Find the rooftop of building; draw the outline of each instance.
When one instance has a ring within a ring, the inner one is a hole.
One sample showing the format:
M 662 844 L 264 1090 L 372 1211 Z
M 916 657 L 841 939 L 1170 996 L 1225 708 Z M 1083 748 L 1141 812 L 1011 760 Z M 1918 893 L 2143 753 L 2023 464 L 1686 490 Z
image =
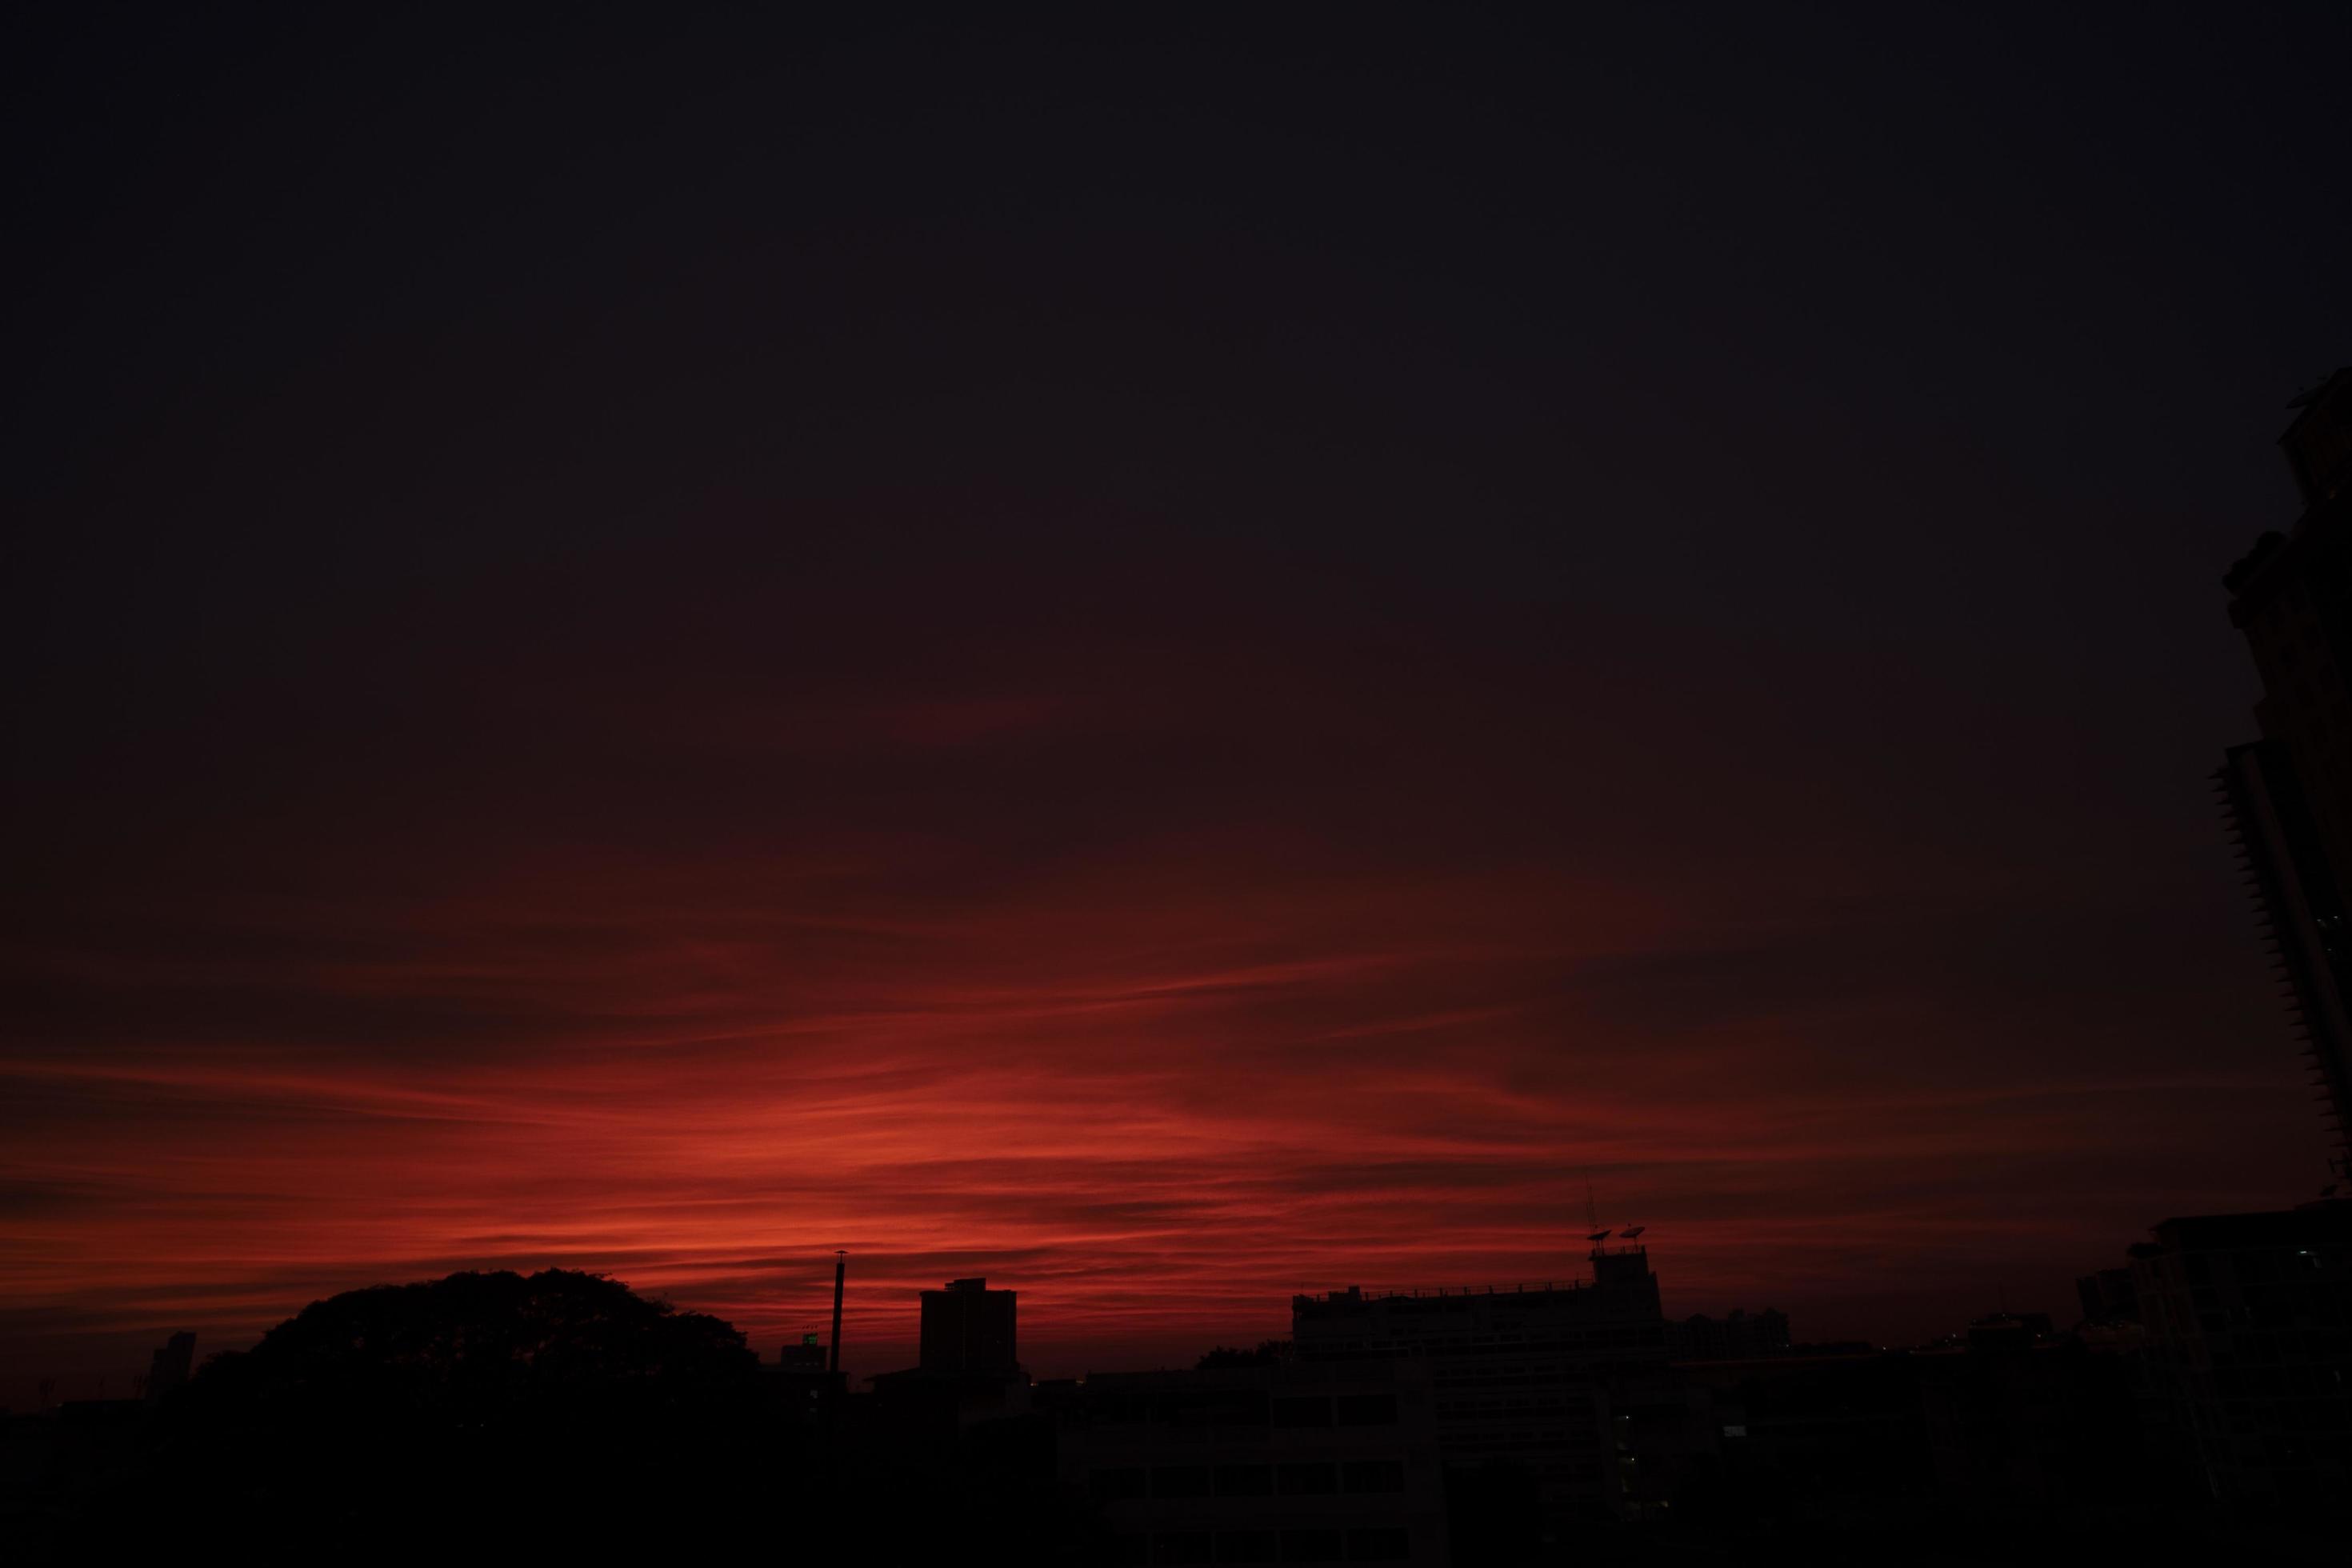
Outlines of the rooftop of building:
M 2171 1217 L 2152 1227 L 2156 1240 L 2133 1247 L 2133 1256 L 2147 1256 L 2172 1247 L 2194 1250 L 2290 1246 L 2312 1240 L 2352 1243 L 2352 1199 L 2330 1196 L 2276 1211 Z
M 1597 1279 L 1572 1279 L 1562 1280 L 1390 1289 L 1357 1286 L 1319 1293 L 1303 1293 L 1293 1296 L 1294 1310 L 1321 1306 L 1350 1309 L 1374 1303 L 1457 1307 L 1477 1300 L 1503 1298 L 1519 1299 L 1524 1304 L 1541 1304 L 1528 1298 L 1606 1296 L 1608 1289 Z M 1642 1260 L 1646 1266 L 1646 1247 L 1639 1244 L 1614 1247 L 1594 1247 L 1588 1256 L 1596 1265 L 1596 1273 L 1610 1260 Z
M 1245 1366 L 1166 1369 L 1094 1373 L 1076 1381 L 1076 1384 L 1095 1390 L 1248 1387 L 1265 1385 L 1307 1386 L 1424 1381 L 1427 1375 L 1419 1363 L 1409 1360 L 1327 1362 L 1314 1361 L 1266 1363 Z

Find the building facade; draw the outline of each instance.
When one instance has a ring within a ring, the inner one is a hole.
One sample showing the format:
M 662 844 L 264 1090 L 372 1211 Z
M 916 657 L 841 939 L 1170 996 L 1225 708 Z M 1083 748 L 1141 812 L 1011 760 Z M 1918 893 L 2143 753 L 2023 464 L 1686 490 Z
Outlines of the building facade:
M 1114 1561 L 1124 1563 L 1378 1563 L 1438 1564 L 1450 1561 L 1429 1368 L 1412 1362 L 1270 1364 L 1192 1371 L 1096 1374 L 1076 1384 L 1042 1385 L 1039 1403 L 1055 1420 L 1058 1461 L 1065 1487 L 1088 1494 L 1111 1534 Z
M 2231 750 L 2217 777 L 2282 983 L 2327 1118 L 2331 1163 L 2340 1174 L 2352 1176 L 2352 1146 L 2346 1131 L 2352 1106 L 2352 942 L 2347 937 L 2345 893 L 2352 888 L 2352 370 L 2346 369 L 2294 401 L 2295 418 L 2281 439 L 2305 506 L 2290 532 L 2266 532 L 2226 576 L 2231 622 L 2245 635 L 2263 687 L 2254 713 L 2263 740 Z
M 905 1434 L 924 1433 L 941 1436 L 980 1422 L 1019 1415 L 1029 1410 L 1030 1384 L 1017 1359 L 1016 1291 L 989 1289 L 983 1278 L 951 1280 L 940 1289 L 921 1291 L 918 1367 L 872 1375 L 866 1380 L 875 1396 L 876 1418 Z
M 2281 1212 L 2171 1219 L 2155 1227 L 2152 1240 L 2131 1248 L 2133 1290 L 2140 1318 L 2139 1365 L 2147 1425 L 2164 1448 L 2158 1458 L 2174 1469 L 2198 1476 L 2214 1499 L 2298 1509 L 2338 1505 L 2352 1493 L 2352 1202 L 2328 1198 Z
M 1433 1385 L 1437 1437 L 1447 1467 L 1460 1475 L 1495 1466 L 1519 1467 L 1534 1475 L 1547 1527 L 1557 1537 L 1583 1519 L 1652 1516 L 1669 1501 L 1673 1466 L 1706 1441 L 1709 1426 L 1685 1383 L 1669 1369 L 1657 1281 L 1642 1246 L 1593 1248 L 1591 1281 L 1380 1294 L 1356 1289 L 1293 1299 L 1293 1334 L 1297 1356 L 1306 1363 L 1404 1361 L 1426 1363 Z
M 2100 1353 L 2074 1334 L 2055 1332 L 2045 1315 L 2002 1313 L 1971 1323 L 1963 1341 L 1914 1352 L 1927 1442 L 1938 1490 L 1948 1500 L 1968 1505 L 2045 1507 L 2141 1500 L 2147 1496 L 2134 1424 L 2134 1398 L 2121 1357 Z
M 1675 1362 L 1753 1360 L 1786 1353 L 1790 1348 L 1790 1324 L 1785 1314 L 1770 1308 L 1753 1314 L 1736 1308 L 1721 1320 L 1704 1313 L 1664 1323 L 1666 1352 Z
M 1011 1290 L 989 1290 L 983 1278 L 951 1280 L 941 1289 L 921 1292 L 919 1362 L 924 1373 L 979 1376 L 1009 1376 L 1018 1372 L 1016 1321 L 1017 1293 Z

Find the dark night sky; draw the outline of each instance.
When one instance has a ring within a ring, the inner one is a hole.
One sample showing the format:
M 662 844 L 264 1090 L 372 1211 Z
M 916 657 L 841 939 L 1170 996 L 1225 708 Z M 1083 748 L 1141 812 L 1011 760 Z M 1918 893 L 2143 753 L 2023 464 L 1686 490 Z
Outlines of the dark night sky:
M 1447 7 L 804 27 L 795 17 L 509 20 L 62 6 L 5 47 L 9 143 L 6 997 L 0 1055 L 0 1401 L 49 1366 L 78 1394 L 176 1326 L 232 1344 L 332 1289 L 470 1266 L 587 1266 L 773 1337 L 815 1325 L 831 1247 L 853 1248 L 853 1371 L 904 1354 L 913 1284 L 975 1271 L 1022 1289 L 1025 1360 L 1046 1372 L 1138 1363 L 1282 1329 L 1291 1290 L 1572 1276 L 1588 1178 L 1609 1222 L 1646 1221 L 1671 1311 L 1782 1305 L 1803 1337 L 1927 1335 L 1994 1304 L 2048 1309 L 2166 1214 L 2288 1202 L 2324 1180 L 2323 1152 L 2204 778 L 2251 724 L 2252 669 L 2223 616 L 2220 572 L 2294 504 L 2273 444 L 2289 395 L 2352 353 L 2352 11 L 2243 5 Z

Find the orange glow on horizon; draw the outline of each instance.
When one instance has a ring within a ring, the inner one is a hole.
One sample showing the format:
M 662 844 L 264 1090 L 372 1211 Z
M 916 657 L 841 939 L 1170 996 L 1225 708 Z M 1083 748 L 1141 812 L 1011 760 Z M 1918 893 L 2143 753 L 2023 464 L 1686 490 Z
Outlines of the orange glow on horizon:
M 331 1290 L 469 1268 L 583 1267 L 735 1322 L 763 1350 L 825 1324 L 833 1247 L 851 1250 L 845 1363 L 859 1376 L 911 1360 L 916 1289 L 971 1273 L 1022 1292 L 1024 1360 L 1046 1374 L 1170 1360 L 1286 1331 L 1288 1295 L 1347 1285 L 1426 1288 L 1578 1278 L 1586 1180 L 1601 1193 L 1604 1224 L 1643 1223 L 1674 1312 L 1774 1304 L 1797 1310 L 1801 1336 L 1930 1329 L 1934 1301 L 1991 1292 L 1994 1258 L 2021 1285 L 2102 1261 L 2082 1238 L 2105 1215 L 2119 1247 L 2148 1199 L 2098 1171 L 2120 1155 L 2145 1166 L 2191 1116 L 2267 1114 L 2277 1087 L 2260 1076 L 2046 1081 L 2006 1090 L 1920 1079 L 1921 1058 L 1872 1075 L 1809 1049 L 1806 1026 L 1753 1018 L 1666 1050 L 1626 1032 L 1594 990 L 1564 1005 L 1552 980 L 1672 946 L 1673 926 L 1632 898 L 1594 899 L 1606 918 L 1565 917 L 1550 889 L 1505 880 L 1382 889 L 1359 878 L 1263 889 L 1239 908 L 1174 898 L 1191 867 L 1129 871 L 1126 910 L 1108 919 L 1090 881 L 1045 889 L 968 928 L 782 914 L 754 900 L 690 912 L 616 898 L 610 928 L 583 888 L 436 910 L 430 942 L 268 973 L 363 1017 L 374 998 L 454 996 L 503 1036 L 496 1051 L 405 1033 L 375 1055 L 278 1041 L 21 1055 L 5 1068 L 11 1094 L 50 1118 L 10 1155 L 55 1198 L 15 1215 L 5 1286 L 23 1322 L 121 1349 L 184 1325 L 223 1349 Z M 1988 1202 L 1971 1171 L 2010 1181 L 2027 1169 L 2078 1183 L 2076 1209 Z M 1889 1026 L 1895 1011 L 1847 1010 L 1841 1030 Z M 133 988 L 163 976 L 116 971 L 108 982 Z M 2120 1096 L 2139 1121 L 2125 1129 L 2107 1113 Z

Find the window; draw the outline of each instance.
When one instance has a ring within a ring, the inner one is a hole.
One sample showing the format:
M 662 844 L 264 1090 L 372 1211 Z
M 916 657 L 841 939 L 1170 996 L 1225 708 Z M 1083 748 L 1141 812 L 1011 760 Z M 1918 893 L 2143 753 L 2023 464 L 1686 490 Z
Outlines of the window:
M 1283 1531 L 1281 1543 L 1283 1563 L 1344 1562 L 1344 1533 L 1338 1529 L 1307 1529 Z
M 1275 1492 L 1273 1471 L 1269 1466 L 1261 1464 L 1235 1464 L 1216 1467 L 1214 1474 L 1215 1493 L 1218 1497 L 1270 1496 Z
M 1170 1426 L 1190 1427 L 1228 1426 L 1264 1426 L 1268 1419 L 1266 1396 L 1260 1391 L 1196 1390 L 1179 1395 L 1163 1396 L 1158 1403 L 1157 1418 Z
M 1187 1498 L 1206 1497 L 1212 1494 L 1212 1471 L 1206 1465 L 1158 1467 L 1152 1471 L 1152 1495 L 1157 1498 Z
M 1160 1532 L 1153 1537 L 1153 1563 L 1160 1564 L 1203 1564 L 1214 1562 L 1213 1536 L 1205 1531 Z
M 1347 1532 L 1348 1556 L 1352 1561 L 1400 1561 L 1408 1559 L 1411 1555 L 1409 1532 L 1402 1527 L 1368 1527 L 1352 1529 Z
M 1338 1491 L 1337 1468 L 1331 1462 L 1286 1462 L 1278 1468 L 1279 1490 L 1286 1496 L 1330 1494 Z
M 1396 1396 L 1391 1393 L 1341 1394 L 1336 1400 L 1338 1421 L 1340 1426 L 1393 1425 L 1398 1419 Z
M 1344 1469 L 1344 1489 L 1350 1493 L 1394 1493 L 1403 1491 L 1406 1487 L 1402 1461 L 1385 1459 L 1347 1461 Z
M 1221 1563 L 1255 1564 L 1280 1562 L 1279 1537 L 1274 1531 L 1222 1531 L 1216 1537 L 1216 1563 Z
M 1281 1397 L 1272 1400 L 1271 1421 L 1275 1427 L 1327 1427 L 1332 1425 L 1330 1399 L 1324 1396 Z
M 1089 1495 L 1099 1500 L 1143 1498 L 1146 1494 L 1146 1473 L 1140 1466 L 1096 1469 L 1089 1479 Z

